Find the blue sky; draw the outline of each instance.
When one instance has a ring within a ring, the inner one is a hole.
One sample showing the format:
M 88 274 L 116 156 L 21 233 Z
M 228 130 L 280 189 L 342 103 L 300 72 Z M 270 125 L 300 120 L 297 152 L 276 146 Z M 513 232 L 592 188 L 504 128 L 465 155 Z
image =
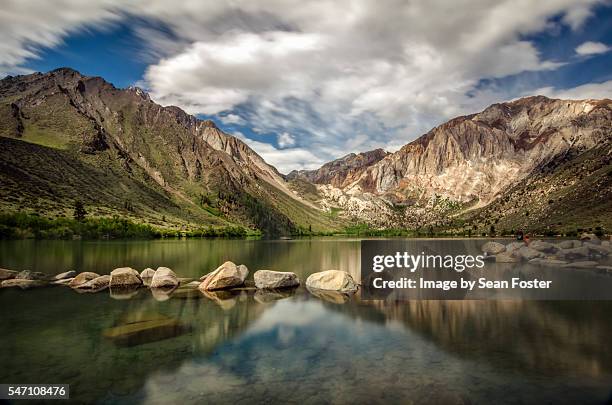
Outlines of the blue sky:
M 269 1 L 200 2 L 180 4 L 164 1 L 133 2 L 57 0 L 44 3 L 10 0 L 0 13 L 0 33 L 4 40 L 0 48 L 0 74 L 18 74 L 69 66 L 87 75 L 101 76 L 120 88 L 136 84 L 150 92 L 153 99 L 163 105 L 175 104 L 198 116 L 215 120 L 221 128 L 245 140 L 268 161 L 284 172 L 301 168 L 312 168 L 350 152 L 382 147 L 392 151 L 451 117 L 478 111 L 490 104 L 536 93 L 561 98 L 609 98 L 612 91 L 612 2 L 552 0 L 548 2 L 467 0 L 454 2 L 434 1 L 423 4 L 392 0 L 385 8 L 366 1 L 311 2 Z

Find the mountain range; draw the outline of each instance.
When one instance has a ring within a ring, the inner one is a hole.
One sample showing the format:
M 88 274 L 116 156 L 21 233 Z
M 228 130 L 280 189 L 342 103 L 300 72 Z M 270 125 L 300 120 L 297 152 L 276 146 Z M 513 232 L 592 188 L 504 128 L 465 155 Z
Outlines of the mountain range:
M 377 228 L 437 229 L 457 233 L 523 229 L 544 232 L 563 232 L 580 228 L 612 228 L 612 100 L 557 100 L 536 96 L 490 106 L 480 113 L 454 118 L 392 153 L 379 149 L 362 153 L 352 153 L 314 170 L 302 170 L 283 175 L 239 139 L 223 132 L 211 121 L 197 119 L 177 107 L 156 105 L 140 88 L 119 89 L 99 77 L 87 77 L 71 69 L 63 68 L 48 72 L 0 79 L 0 206 L 3 211 L 27 211 L 51 217 L 70 216 L 75 199 L 82 200 L 91 216 L 117 215 L 163 228 L 188 229 L 196 227 L 238 225 L 276 235 L 305 232 L 336 232 L 359 222 Z

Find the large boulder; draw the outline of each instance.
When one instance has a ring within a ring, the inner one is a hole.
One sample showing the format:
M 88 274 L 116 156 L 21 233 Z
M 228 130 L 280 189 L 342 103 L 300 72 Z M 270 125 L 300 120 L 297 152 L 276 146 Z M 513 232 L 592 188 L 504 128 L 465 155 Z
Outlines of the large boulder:
M 54 280 L 62 280 L 66 279 L 73 278 L 77 275 L 76 271 L 72 270 L 71 270 L 69 271 L 68 271 L 60 273 L 53 277 Z
M 312 289 L 335 291 L 349 293 L 355 292 L 358 288 L 351 275 L 346 272 L 338 270 L 327 270 L 320 272 L 314 273 L 309 276 L 306 281 L 306 286 Z
M 518 252 L 524 259 L 529 260 L 540 257 L 540 258 L 545 256 L 545 254 L 539 251 L 527 246 L 522 246 L 518 251 Z
M 82 289 L 88 289 L 97 291 L 101 291 L 109 287 L 111 275 L 103 275 L 90 280 L 89 281 L 78 286 L 75 288 Z
M 561 249 L 557 252 L 556 253 L 557 256 L 567 259 L 574 259 L 587 257 L 589 255 L 589 251 L 588 247 L 584 246 L 575 248 L 567 249 Z
M 68 284 L 69 286 L 74 288 L 79 286 L 87 282 L 100 276 L 99 274 L 92 272 L 82 272 L 74 277 L 72 281 Z
M 515 241 L 517 242 L 512 242 L 507 245 L 506 246 L 506 252 L 509 253 L 513 252 L 516 250 L 517 250 L 526 245 L 525 242 L 521 241 Z
M 486 255 L 495 255 L 499 253 L 504 252 L 506 249 L 505 245 L 502 244 L 498 242 L 491 241 L 484 244 L 481 249 Z
M 0 268 L 0 281 L 6 280 L 10 279 L 15 278 L 18 272 L 16 271 L 5 269 Z
M 47 282 L 42 280 L 24 279 L 18 279 L 10 279 L 4 280 L 1 284 L 2 288 L 18 287 L 25 290 L 26 289 L 34 288 L 38 287 L 42 287 L 48 284 Z
M 206 277 L 199 287 L 200 290 L 209 291 L 226 289 L 243 285 L 248 273 L 247 267 L 243 265 L 238 266 L 231 261 L 227 261 Z
M 110 287 L 116 287 L 121 288 L 126 287 L 137 286 L 142 285 L 142 280 L 139 274 L 135 269 L 128 267 L 124 267 L 122 268 L 118 268 L 113 270 L 110 275 Z
M 558 249 L 568 249 L 577 248 L 582 246 L 582 242 L 581 242 L 577 240 L 566 240 L 559 242 L 554 246 Z
M 150 284 L 150 288 L 172 287 L 171 288 L 179 286 L 179 281 L 176 274 L 170 269 L 166 267 L 159 267 L 155 272 Z
M 539 251 L 544 252 L 552 252 L 556 250 L 556 248 L 554 244 L 548 242 L 540 241 L 542 240 L 537 240 L 535 241 L 534 241 L 529 244 L 529 248 Z
M 299 286 L 300 282 L 296 274 L 292 272 L 283 272 L 268 270 L 259 270 L 254 273 L 255 286 L 259 289 L 277 289 L 294 287 Z

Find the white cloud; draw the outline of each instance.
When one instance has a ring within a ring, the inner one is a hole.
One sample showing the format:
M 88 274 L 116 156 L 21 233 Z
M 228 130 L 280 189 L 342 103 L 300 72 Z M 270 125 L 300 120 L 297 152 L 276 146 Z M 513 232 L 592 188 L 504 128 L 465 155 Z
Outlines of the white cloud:
M 525 89 L 501 89 L 476 87 L 482 79 L 499 78 L 524 72 L 553 70 L 562 65 L 560 61 L 543 59 L 536 47 L 528 40 L 529 34 L 558 30 L 563 23 L 574 31 L 584 26 L 598 0 L 553 0 L 538 2 L 530 0 L 433 0 L 428 2 L 389 0 L 384 7 L 368 0 L 311 0 L 237 0 L 230 2 L 168 2 L 164 0 L 137 0 L 130 2 L 107 0 L 84 2 L 69 0 L 42 3 L 31 0 L 12 0 L 4 3 L 0 19 L 0 71 L 18 70 L 27 58 L 36 56 L 38 46 L 57 46 L 67 33 L 93 25 L 107 24 L 132 15 L 162 23 L 171 35 L 139 23 L 134 28 L 150 46 L 151 63 L 144 78 L 154 100 L 164 104 L 178 105 L 191 113 L 218 114 L 223 123 L 246 125 L 263 134 L 277 134 L 278 149 L 262 142 L 251 141 L 251 145 L 269 161 L 285 172 L 292 168 L 309 167 L 353 151 L 402 145 L 449 118 L 481 109 L 492 103 L 515 97 Z M 578 54 L 592 53 L 599 48 L 583 44 L 575 50 Z
M 612 94 L 612 80 L 611 80 L 600 83 L 590 83 L 567 89 L 556 89 L 552 87 L 547 87 L 538 89 L 532 94 L 540 94 L 551 98 L 568 99 L 575 99 L 579 100 L 584 99 L 598 99 L 609 98 Z
M 277 141 L 278 145 L 282 148 L 295 145 L 296 142 L 294 138 L 287 132 L 283 132 L 277 136 Z
M 596 42 L 588 41 L 575 48 L 575 52 L 579 55 L 588 55 L 599 54 L 608 52 L 611 48 L 604 44 L 600 42 Z

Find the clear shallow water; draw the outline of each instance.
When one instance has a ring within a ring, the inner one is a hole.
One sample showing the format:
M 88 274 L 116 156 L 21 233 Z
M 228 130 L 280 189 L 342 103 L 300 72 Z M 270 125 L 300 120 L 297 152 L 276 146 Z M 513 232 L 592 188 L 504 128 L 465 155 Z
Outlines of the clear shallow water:
M 207 299 L 197 292 L 180 294 L 160 303 L 145 288 L 129 299 L 118 299 L 107 292 L 81 295 L 61 286 L 28 291 L 0 290 L 0 382 L 23 383 L 71 383 L 71 398 L 81 402 L 126 403 L 252 403 L 256 402 L 307 403 L 532 403 L 606 403 L 612 392 L 612 306 L 611 302 L 510 301 L 419 301 L 403 302 L 361 301 L 359 295 L 344 303 L 335 297 L 315 297 L 302 288 L 290 293 L 278 295 L 247 291 L 219 294 Z M 73 269 L 107 273 L 115 267 L 129 265 L 139 269 L 164 265 L 172 268 L 182 277 L 202 276 L 227 259 L 246 264 L 252 271 L 261 268 L 294 271 L 303 279 L 312 272 L 335 267 L 359 275 L 359 241 L 333 239 L 289 241 L 211 241 L 205 240 L 134 242 L 44 242 L 20 241 L 0 243 L 0 267 L 41 271 L 51 273 Z

